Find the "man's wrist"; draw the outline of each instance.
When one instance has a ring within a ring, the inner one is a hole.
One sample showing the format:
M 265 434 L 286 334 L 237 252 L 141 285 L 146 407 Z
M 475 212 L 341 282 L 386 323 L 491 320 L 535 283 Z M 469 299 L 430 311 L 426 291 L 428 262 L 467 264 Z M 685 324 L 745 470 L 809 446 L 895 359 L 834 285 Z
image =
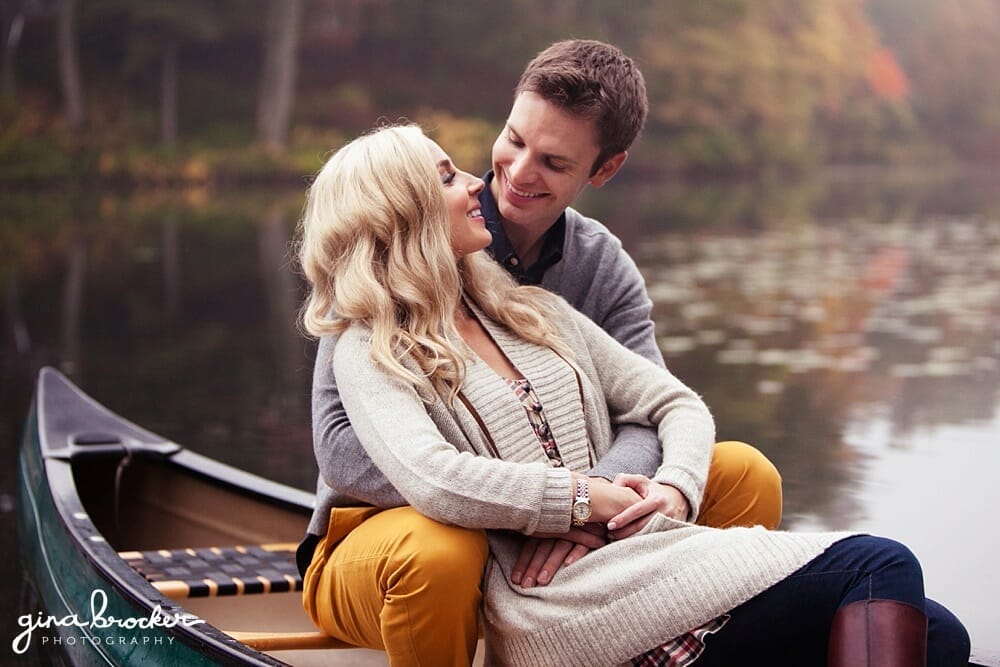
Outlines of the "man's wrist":
M 687 522 L 691 517 L 691 505 L 690 501 L 683 491 L 683 490 L 676 486 L 665 482 L 658 482 L 659 486 L 669 489 L 678 495 L 680 500 L 683 504 L 684 516 L 680 519 Z

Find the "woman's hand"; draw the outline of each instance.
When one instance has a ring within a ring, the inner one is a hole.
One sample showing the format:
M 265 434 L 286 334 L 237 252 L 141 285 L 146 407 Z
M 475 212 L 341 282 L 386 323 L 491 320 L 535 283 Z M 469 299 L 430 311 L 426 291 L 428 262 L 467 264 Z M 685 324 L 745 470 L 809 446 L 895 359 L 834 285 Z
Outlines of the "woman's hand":
M 656 483 L 641 475 L 633 475 L 619 474 L 614 481 L 614 485 L 633 489 L 642 499 L 608 520 L 609 533 L 613 539 L 621 539 L 637 533 L 647 524 L 655 511 L 671 518 L 686 522 L 690 513 L 690 505 L 682 493 L 673 486 Z
M 536 533 L 525 542 L 511 573 L 512 582 L 528 588 L 538 585 L 547 585 L 560 567 L 569 565 L 583 557 L 587 553 L 607 544 L 606 530 L 602 524 L 587 524 L 582 527 L 572 527 L 568 533 L 560 534 Z
M 530 537 L 522 547 L 511 573 L 511 581 L 526 588 L 549 583 L 559 568 L 582 558 L 586 553 L 607 544 L 606 529 L 602 523 L 642 500 L 636 492 L 626 486 L 616 486 L 602 478 L 589 478 L 573 472 L 574 485 L 577 478 L 587 479 L 592 513 L 589 523 L 581 527 L 571 527 L 568 533 L 551 534 L 537 533 Z
M 619 475 L 613 484 L 602 478 L 587 478 L 592 514 L 589 523 L 582 527 L 571 527 L 568 533 L 535 533 L 523 545 L 511 573 L 511 581 L 526 588 L 549 584 L 559 568 L 573 563 L 591 551 L 607 544 L 607 532 L 603 523 L 609 520 L 616 521 L 618 526 L 630 525 L 619 529 L 623 536 L 639 531 L 648 520 L 649 515 L 666 504 L 653 502 L 664 494 L 653 488 L 674 489 L 650 482 L 647 478 L 637 475 Z M 573 473 L 573 480 L 584 476 Z M 680 495 L 681 501 L 686 505 L 686 500 Z M 645 497 L 639 492 L 647 493 Z

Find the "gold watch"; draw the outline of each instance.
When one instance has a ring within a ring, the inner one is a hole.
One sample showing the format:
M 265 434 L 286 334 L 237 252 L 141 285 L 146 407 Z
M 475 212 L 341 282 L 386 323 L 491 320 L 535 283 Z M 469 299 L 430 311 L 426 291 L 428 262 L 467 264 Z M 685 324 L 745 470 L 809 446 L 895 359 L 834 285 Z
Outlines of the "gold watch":
M 592 512 L 589 494 L 589 485 L 586 479 L 578 479 L 576 485 L 576 493 L 571 512 L 573 526 L 584 526 L 591 516 Z

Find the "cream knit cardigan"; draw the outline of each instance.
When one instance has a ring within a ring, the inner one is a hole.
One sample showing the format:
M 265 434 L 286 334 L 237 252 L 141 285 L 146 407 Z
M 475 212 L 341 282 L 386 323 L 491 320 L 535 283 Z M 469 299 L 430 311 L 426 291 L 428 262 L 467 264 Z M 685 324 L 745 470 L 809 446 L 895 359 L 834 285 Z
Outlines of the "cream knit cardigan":
M 844 534 L 794 534 L 755 528 L 711 529 L 656 515 L 640 534 L 612 543 L 559 570 L 549 585 L 527 589 L 510 583 L 510 573 L 525 533 L 568 531 L 572 498 L 569 470 L 586 471 L 612 443 L 612 423 L 631 422 L 655 426 L 664 445 L 663 464 L 652 479 L 676 486 L 687 498 L 696 519 L 714 441 L 714 422 L 701 399 L 670 373 L 621 346 L 596 325 L 564 303 L 559 330 L 576 355 L 571 363 L 546 348 L 523 342 L 478 312 L 477 316 L 520 373 L 531 382 L 542 403 L 566 468 L 552 468 L 512 390 L 481 360 L 469 364 L 459 400 L 450 408 L 441 400 L 424 404 L 413 387 L 389 374 L 369 358 L 369 330 L 356 324 L 342 334 L 333 356 L 336 379 L 350 420 L 370 457 L 414 508 L 437 521 L 473 528 L 487 528 L 492 552 L 483 581 L 488 664 L 543 666 L 617 665 L 728 611 L 780 581 L 824 551 Z

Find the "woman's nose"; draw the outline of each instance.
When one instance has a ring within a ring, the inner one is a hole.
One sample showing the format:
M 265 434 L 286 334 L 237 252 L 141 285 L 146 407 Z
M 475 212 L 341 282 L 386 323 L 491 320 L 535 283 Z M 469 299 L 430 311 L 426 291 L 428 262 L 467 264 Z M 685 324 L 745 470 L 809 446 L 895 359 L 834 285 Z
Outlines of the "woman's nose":
M 468 187 L 468 192 L 473 195 L 475 195 L 482 191 L 486 183 L 479 177 L 474 177 L 470 179 Z

